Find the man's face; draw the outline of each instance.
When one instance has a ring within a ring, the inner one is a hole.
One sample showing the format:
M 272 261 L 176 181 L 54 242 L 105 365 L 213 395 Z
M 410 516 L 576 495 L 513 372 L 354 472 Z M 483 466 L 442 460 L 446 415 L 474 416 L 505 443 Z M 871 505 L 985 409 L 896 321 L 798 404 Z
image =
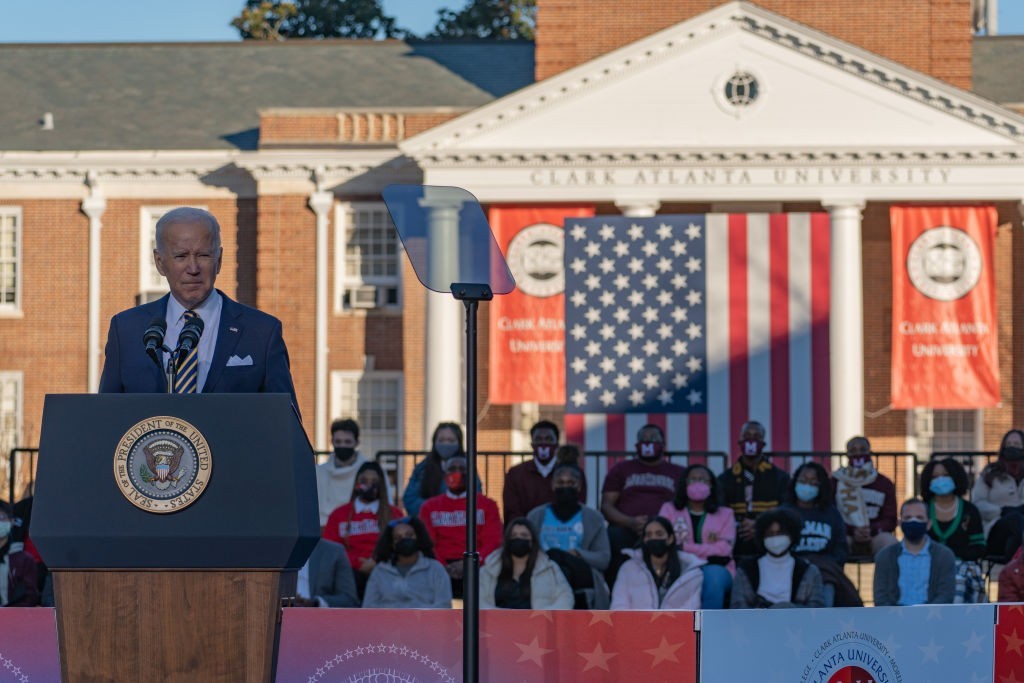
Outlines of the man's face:
M 869 442 L 865 439 L 852 439 L 847 446 L 847 453 L 850 463 L 855 466 L 861 466 L 870 460 L 871 452 Z
M 924 503 L 907 503 L 902 509 L 900 520 L 901 522 L 912 521 L 918 521 L 926 523 L 930 531 L 931 525 L 926 505 Z
M 213 245 L 210 228 L 204 221 L 172 223 L 163 229 L 161 242 L 154 251 L 154 259 L 158 272 L 166 278 L 172 294 L 178 302 L 188 309 L 193 309 L 202 303 L 212 291 L 222 263 L 222 247 Z
M 354 448 L 357 446 L 358 442 L 353 433 L 342 430 L 333 432 L 332 437 L 332 446 L 335 448 Z
M 556 474 L 552 479 L 552 489 L 565 488 L 573 488 L 578 490 L 580 487 L 580 482 L 573 474 L 571 471 L 563 469 Z
M 760 429 L 753 425 L 747 425 L 741 433 L 739 443 L 742 455 L 748 457 L 756 457 L 760 455 L 764 448 L 764 434 Z
M 558 441 L 554 431 L 550 428 L 540 428 L 535 429 L 531 437 L 533 446 L 553 446 L 557 445 Z

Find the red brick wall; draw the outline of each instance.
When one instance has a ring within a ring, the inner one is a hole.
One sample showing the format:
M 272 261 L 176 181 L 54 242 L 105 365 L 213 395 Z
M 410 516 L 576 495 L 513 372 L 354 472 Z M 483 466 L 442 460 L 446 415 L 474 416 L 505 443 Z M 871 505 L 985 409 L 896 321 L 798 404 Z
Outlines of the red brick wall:
M 812 2 L 808 0 L 759 0 L 760 6 L 920 71 L 967 89 L 971 87 L 971 45 L 970 0 L 830 0 L 826 2 Z M 723 4 L 722 0 L 539 0 L 536 45 L 536 77 L 541 80 Z

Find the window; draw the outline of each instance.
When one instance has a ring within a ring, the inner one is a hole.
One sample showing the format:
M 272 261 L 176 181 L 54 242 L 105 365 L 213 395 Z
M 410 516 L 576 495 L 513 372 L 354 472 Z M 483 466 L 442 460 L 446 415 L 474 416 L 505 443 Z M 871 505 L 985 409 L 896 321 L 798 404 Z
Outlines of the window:
M 400 303 L 401 270 L 400 263 L 400 243 L 389 214 L 383 203 L 352 203 L 338 205 L 337 212 L 335 243 L 336 291 L 335 297 L 337 310 L 348 310 L 362 308 L 397 307 Z
M 403 404 L 402 373 L 394 371 L 333 371 L 331 378 L 331 418 L 352 418 L 360 425 L 360 451 L 371 461 L 379 450 L 400 450 L 402 446 L 402 413 Z
M 932 452 L 978 451 L 983 449 L 982 410 L 956 410 L 916 409 L 909 412 L 911 423 L 910 428 L 913 450 L 917 452 L 922 461 L 927 459 Z
M 158 271 L 154 262 L 153 253 L 155 246 L 155 227 L 158 220 L 168 211 L 178 206 L 176 205 L 166 206 L 145 206 L 141 208 L 140 219 L 140 262 L 140 279 L 138 299 L 139 304 L 156 300 L 168 293 L 169 288 L 165 279 Z M 205 205 L 196 208 L 206 209 Z
M 6 478 L 8 457 L 11 449 L 26 446 L 21 442 L 22 434 L 21 430 L 22 424 L 23 400 L 22 392 L 23 373 L 19 371 L 0 371 L 0 461 L 5 465 L 2 478 Z
M 21 277 L 21 209 L 17 207 L 10 207 L 0 206 L 0 311 L 20 311 Z

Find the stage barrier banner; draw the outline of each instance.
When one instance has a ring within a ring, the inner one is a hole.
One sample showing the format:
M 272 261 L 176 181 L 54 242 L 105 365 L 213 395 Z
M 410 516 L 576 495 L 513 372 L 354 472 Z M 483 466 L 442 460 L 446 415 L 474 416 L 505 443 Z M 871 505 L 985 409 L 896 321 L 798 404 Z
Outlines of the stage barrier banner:
M 621 612 L 486 610 L 481 612 L 480 678 L 488 683 L 595 682 L 643 681 L 647 683 L 696 683 L 697 651 L 693 612 Z M 462 681 L 462 612 L 458 610 L 334 610 L 293 608 L 284 610 L 277 678 L 278 682 L 329 683 L 384 680 L 453 683 Z
M 921 681 L 956 681 L 960 683 L 985 683 L 992 680 L 994 605 L 947 605 L 933 606 L 832 609 L 730 610 L 701 612 L 701 683 L 733 683 L 738 680 L 789 683 L 915 683 Z
M 1019 683 L 1024 682 L 1024 604 L 1000 604 L 998 608 L 998 619 L 995 629 L 995 664 L 993 680 L 998 683 Z
M 516 282 L 516 289 L 507 295 L 495 297 L 489 305 L 489 402 L 497 404 L 534 403 L 561 405 L 565 399 L 565 356 L 564 295 L 565 277 L 563 261 L 564 244 L 562 223 L 568 218 L 594 216 L 593 206 L 569 206 L 537 208 L 496 206 L 490 209 L 489 222 Z
M 1000 400 L 995 281 L 993 251 L 998 216 L 994 207 L 894 207 L 890 207 L 893 265 L 892 362 L 892 406 L 897 409 L 924 408 L 953 409 L 973 409 L 996 406 Z
M 0 681 L 9 681 L 21 683 L 49 683 L 61 680 L 55 609 L 34 607 L 30 608 L 0 608 Z

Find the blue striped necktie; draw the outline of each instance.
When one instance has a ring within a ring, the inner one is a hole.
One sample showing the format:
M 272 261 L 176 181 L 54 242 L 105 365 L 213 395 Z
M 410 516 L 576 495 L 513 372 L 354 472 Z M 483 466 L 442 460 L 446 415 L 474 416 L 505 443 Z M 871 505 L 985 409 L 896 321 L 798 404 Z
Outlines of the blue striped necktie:
M 174 393 L 196 393 L 197 389 L 198 369 L 198 343 L 189 353 L 182 364 L 180 365 L 175 379 L 174 388 Z M 184 320 L 186 324 L 192 319 L 200 316 L 192 310 L 186 310 L 184 313 Z

